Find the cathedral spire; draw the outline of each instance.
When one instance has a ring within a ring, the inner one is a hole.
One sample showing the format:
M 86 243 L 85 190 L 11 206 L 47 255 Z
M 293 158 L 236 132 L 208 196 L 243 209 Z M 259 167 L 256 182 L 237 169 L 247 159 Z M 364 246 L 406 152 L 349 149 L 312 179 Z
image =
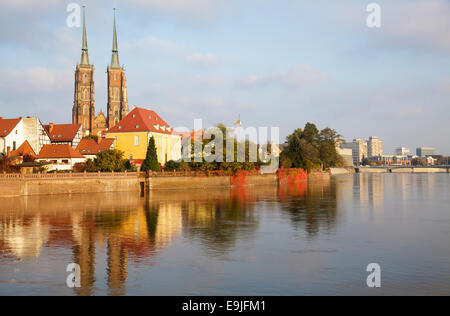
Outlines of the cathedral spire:
M 113 44 L 112 53 L 111 64 L 111 68 L 120 68 L 119 58 L 118 53 L 117 34 L 116 29 L 116 17 L 115 13 L 116 9 L 114 7 L 114 18 L 113 37 Z
M 87 42 L 86 26 L 85 21 L 85 6 L 83 6 L 83 33 L 82 46 L 81 65 L 89 65 L 88 49 Z

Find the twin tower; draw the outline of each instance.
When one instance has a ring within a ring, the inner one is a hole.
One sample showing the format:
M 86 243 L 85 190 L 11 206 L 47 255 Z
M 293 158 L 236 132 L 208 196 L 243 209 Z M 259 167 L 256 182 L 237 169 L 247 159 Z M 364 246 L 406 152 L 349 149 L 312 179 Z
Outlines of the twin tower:
M 89 63 L 85 18 L 85 14 L 83 11 L 83 32 L 81 62 L 76 66 L 75 77 L 75 83 L 74 102 L 72 114 L 72 124 L 82 124 L 83 137 L 89 134 L 99 135 L 104 131 L 114 126 L 129 113 L 125 73 L 124 68 L 120 66 L 119 60 L 117 39 L 116 26 L 116 17 L 114 12 L 113 42 L 111 63 L 107 68 L 108 95 L 107 112 L 107 117 L 101 112 L 96 117 L 95 106 L 94 77 L 94 66 Z

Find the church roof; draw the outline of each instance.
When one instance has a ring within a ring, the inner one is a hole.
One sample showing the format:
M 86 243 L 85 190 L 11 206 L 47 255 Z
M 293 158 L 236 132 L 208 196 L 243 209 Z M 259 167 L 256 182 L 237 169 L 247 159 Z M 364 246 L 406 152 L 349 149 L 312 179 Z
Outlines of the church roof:
M 50 124 L 48 125 L 44 125 L 44 128 L 47 132 L 52 142 L 72 142 L 82 126 L 79 124 Z
M 73 149 L 70 145 L 64 144 L 58 144 L 56 145 L 44 145 L 44 146 L 39 154 L 38 159 L 63 158 L 84 158 L 84 156 L 78 152 Z
M 0 137 L 4 137 L 8 136 L 11 132 L 17 125 L 21 120 L 21 118 L 13 119 L 6 119 L 0 118 Z
M 116 125 L 108 130 L 106 133 L 137 132 L 150 132 L 166 134 L 173 134 L 173 129 L 155 112 L 147 109 L 135 107 L 131 112 Z

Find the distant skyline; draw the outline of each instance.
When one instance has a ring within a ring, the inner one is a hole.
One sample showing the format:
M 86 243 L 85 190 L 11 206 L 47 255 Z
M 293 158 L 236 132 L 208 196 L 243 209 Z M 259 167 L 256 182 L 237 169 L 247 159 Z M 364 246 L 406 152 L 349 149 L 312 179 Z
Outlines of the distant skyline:
M 296 128 L 302 128 L 306 122 L 313 122 L 321 129 L 327 126 L 337 130 L 347 141 L 376 135 L 384 141 L 384 152 L 388 154 L 401 146 L 409 147 L 414 154 L 416 147 L 435 147 L 437 153 L 450 154 L 448 115 L 450 111 L 450 0 L 345 1 L 245 0 L 160 0 L 94 1 L 28 0 L 14 1 L 0 0 L 0 39 L 2 46 L 0 53 L 0 117 L 37 116 L 44 123 L 71 123 L 75 65 L 81 61 L 81 28 L 68 28 L 66 6 L 73 2 L 86 6 L 86 20 L 90 62 L 95 65 L 96 110 L 106 112 L 106 68 L 111 59 L 113 16 L 113 7 L 117 8 L 117 25 L 120 62 L 125 65 L 128 82 L 129 105 L 149 108 L 155 111 L 173 127 L 182 126 L 192 128 L 194 118 L 202 118 L 208 126 L 221 122 L 231 125 L 240 115 L 244 126 L 280 126 L 281 142 Z M 372 30 L 366 26 L 366 5 L 372 2 L 378 2 L 382 9 L 382 28 Z

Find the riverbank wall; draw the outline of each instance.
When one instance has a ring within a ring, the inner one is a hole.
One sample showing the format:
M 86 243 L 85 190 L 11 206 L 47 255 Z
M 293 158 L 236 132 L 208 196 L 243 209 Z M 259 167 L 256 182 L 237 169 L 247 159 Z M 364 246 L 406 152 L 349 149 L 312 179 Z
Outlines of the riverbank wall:
M 102 193 L 113 192 L 135 192 L 171 190 L 207 189 L 226 189 L 237 187 L 274 186 L 295 181 L 305 181 L 309 179 L 318 179 L 329 178 L 330 174 L 326 172 L 314 172 L 308 175 L 293 169 L 281 176 L 277 174 L 249 174 L 233 176 L 201 175 L 174 173 L 145 176 L 145 174 L 129 173 L 53 174 L 26 175 L 6 174 L 0 174 L 0 197 L 70 194 Z
M 439 168 L 441 167 L 429 167 L 431 168 L 423 167 L 403 167 L 399 168 L 393 167 L 359 167 L 357 169 L 359 173 L 449 173 L 449 168 L 445 167 Z

